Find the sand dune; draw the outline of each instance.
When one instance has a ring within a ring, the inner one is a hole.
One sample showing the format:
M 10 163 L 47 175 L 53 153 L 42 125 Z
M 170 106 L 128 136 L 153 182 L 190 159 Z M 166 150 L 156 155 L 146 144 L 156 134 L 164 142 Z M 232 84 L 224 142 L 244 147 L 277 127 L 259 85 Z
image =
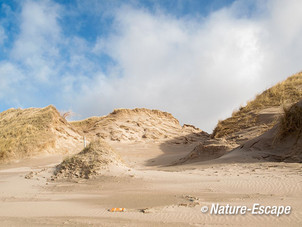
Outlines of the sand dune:
M 83 140 L 79 133 L 61 116 L 54 106 L 49 106 L 44 108 L 14 109 L 10 109 L 1 113 L 0 114 L 0 162 L 6 162 L 12 160 L 16 160 L 27 157 L 44 154 L 77 152 L 81 150 Z
M 84 149 L 79 153 L 67 158 L 61 163 L 57 166 L 52 179 L 59 179 L 66 178 L 64 179 L 81 178 L 88 179 L 98 175 L 108 175 L 108 172 L 112 171 L 115 167 L 117 171 L 119 169 L 121 170 L 124 166 L 123 162 L 117 153 L 105 142 L 101 140 L 97 140 L 92 142 Z M 115 170 L 114 174 L 118 174 Z
M 239 156 L 241 155 L 240 152 L 244 152 L 255 158 L 259 159 L 263 159 L 273 161 L 301 162 L 302 162 L 302 99 L 299 103 L 295 104 L 288 109 L 283 117 L 281 118 L 279 123 L 275 125 L 272 129 L 261 135 L 257 137 L 250 140 L 243 145 L 239 148 L 234 151 Z
M 227 140 L 231 140 L 239 144 L 241 144 L 255 137 L 259 136 L 273 127 L 277 122 L 283 111 L 283 106 L 289 106 L 299 101 L 302 96 L 302 72 L 299 72 L 274 86 L 257 95 L 255 99 L 247 103 L 247 105 L 234 112 L 231 117 L 219 122 L 213 132 L 212 137 L 215 138 L 226 138 Z
M 143 142 L 161 140 L 165 140 L 173 138 L 178 138 L 173 142 L 179 143 L 197 142 L 200 138 L 209 136 L 207 133 L 193 126 L 189 125 L 181 126 L 178 120 L 169 113 L 156 110 L 152 110 L 141 108 L 137 108 L 135 109 L 117 109 L 108 115 L 101 117 L 93 117 L 85 120 L 72 122 L 71 123 L 76 129 L 80 131 L 90 139 L 101 138 L 110 141 L 133 142 L 137 142 L 141 141 Z

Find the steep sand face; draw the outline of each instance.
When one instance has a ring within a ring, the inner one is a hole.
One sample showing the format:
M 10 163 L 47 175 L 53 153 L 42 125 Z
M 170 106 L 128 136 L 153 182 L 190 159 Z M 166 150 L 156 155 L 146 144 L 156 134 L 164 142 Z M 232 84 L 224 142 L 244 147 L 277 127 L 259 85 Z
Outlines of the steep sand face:
M 302 114 L 301 108 L 302 86 L 302 71 L 288 78 L 284 81 L 268 89 L 251 101 L 244 107 L 233 113 L 231 117 L 219 122 L 213 132 L 210 139 L 204 140 L 198 145 L 188 154 L 177 161 L 176 164 L 201 161 L 207 161 L 217 159 L 218 162 L 227 160 L 242 161 L 256 161 L 252 158 L 259 160 L 267 159 L 273 161 L 288 161 L 301 162 L 301 140 L 302 122 L 301 118 Z M 254 152 L 245 154 L 245 151 L 252 151 Z
M 61 163 L 57 166 L 54 174 L 56 179 L 70 179 L 81 178 L 88 179 L 100 175 L 106 175 L 116 167 L 122 169 L 122 167 L 125 167 L 121 158 L 105 141 L 101 140 L 97 140 L 92 142 L 84 149 L 79 153 L 68 158 L 67 158 Z
M 207 137 L 208 134 L 199 129 L 189 125 L 180 126 L 179 121 L 169 113 L 156 110 L 152 110 L 141 108 L 134 109 L 117 109 L 108 115 L 101 117 L 93 117 L 85 120 L 72 122 L 71 123 L 76 129 L 80 131 L 90 139 L 101 138 L 110 141 L 133 142 L 143 142 L 159 140 L 165 140 L 173 138 L 178 138 L 173 142 L 178 143 L 186 143 L 196 141 L 201 137 Z
M 285 110 L 285 112 L 279 122 L 271 129 L 263 134 L 248 141 L 225 157 L 223 158 L 227 158 L 235 160 L 241 157 L 247 159 L 250 157 L 255 158 L 258 160 L 276 161 L 295 162 L 302 162 L 302 99 L 300 102 L 293 105 L 289 108 Z
M 78 132 L 72 128 L 72 126 L 63 118 L 60 115 L 54 106 L 49 106 L 45 108 L 14 109 L 10 109 L 1 113 L 0 114 L 0 162 L 6 162 L 11 160 L 15 160 L 36 155 L 50 153 L 60 153 L 77 152 L 82 146 L 82 139 Z
M 241 138 L 250 139 L 238 147 L 238 144 L 231 139 L 227 140 L 218 138 L 204 141 L 198 145 L 188 154 L 177 161 L 176 164 L 192 162 L 213 160 L 219 158 L 217 162 L 228 160 L 250 162 L 261 161 L 265 160 L 270 161 L 302 162 L 302 98 L 299 102 L 283 110 L 273 128 L 257 136 L 262 128 L 259 129 L 252 127 L 247 130 L 243 130 L 236 133 Z M 268 121 L 270 117 L 263 117 L 263 121 Z
M 231 140 L 239 144 L 241 144 L 255 137 L 259 136 L 273 127 L 278 122 L 278 118 L 283 114 L 283 106 L 289 106 L 299 101 L 302 96 L 302 71 L 288 78 L 284 81 L 266 90 L 255 98 L 254 100 L 249 102 L 246 106 L 242 107 L 237 111 L 233 113 L 231 117 L 219 122 L 213 132 L 212 137 L 215 138 L 226 138 L 227 140 Z

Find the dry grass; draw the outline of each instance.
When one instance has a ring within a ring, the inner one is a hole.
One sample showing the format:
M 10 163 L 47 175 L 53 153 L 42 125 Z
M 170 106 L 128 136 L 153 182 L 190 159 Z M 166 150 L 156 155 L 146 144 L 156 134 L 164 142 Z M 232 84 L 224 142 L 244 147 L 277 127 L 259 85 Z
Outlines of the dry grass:
M 91 129 L 95 124 L 103 118 L 104 117 L 91 117 L 83 120 L 75 121 L 71 121 L 70 123 L 73 127 L 82 132 L 85 133 Z
M 50 106 L 40 110 L 32 108 L 24 110 L 18 109 L 10 109 L 0 114 L 0 161 L 13 158 L 21 158 L 22 156 L 26 156 L 30 153 L 33 153 L 46 146 L 51 143 L 54 143 L 48 132 L 50 125 L 56 113 L 53 109 L 54 107 Z
M 100 174 L 101 169 L 105 169 L 111 164 L 116 164 L 122 162 L 119 156 L 105 141 L 101 140 L 97 140 L 92 142 L 84 149 L 79 153 L 70 157 L 65 159 L 62 163 L 58 165 L 55 172 L 55 176 L 61 178 L 70 178 L 68 179 L 77 178 L 81 178 L 88 179 L 94 176 Z
M 70 111 L 62 113 L 61 114 L 61 115 L 65 120 L 73 115 L 74 114 Z
M 69 127 L 68 122 L 60 116 L 60 114 L 54 106 L 49 106 L 45 108 L 14 109 L 10 109 L 1 113 L 0 114 L 0 162 L 5 162 L 14 159 L 20 159 L 25 157 L 32 156 L 53 148 L 57 145 L 57 135 L 62 134 L 69 134 L 63 129 Z M 68 132 L 76 134 L 71 128 Z
M 301 72 L 288 78 L 284 81 L 266 90 L 262 93 L 256 96 L 256 98 L 252 101 L 248 102 L 246 106 L 242 107 L 237 111 L 233 112 L 231 117 L 223 121 L 219 121 L 216 127 L 213 132 L 212 137 L 217 138 L 228 136 L 235 132 L 255 126 L 263 124 L 257 120 L 257 114 L 262 110 L 271 107 L 275 107 L 292 104 L 298 102 L 302 96 L 302 72 Z M 269 129 L 274 125 L 274 122 L 270 122 L 266 128 Z
M 289 108 L 284 108 L 284 114 L 280 120 L 280 123 L 279 130 L 277 138 L 280 139 L 282 139 L 289 135 L 293 135 L 295 134 L 299 136 L 301 135 L 302 131 L 302 100 L 300 101 L 301 105 L 295 104 L 293 105 Z

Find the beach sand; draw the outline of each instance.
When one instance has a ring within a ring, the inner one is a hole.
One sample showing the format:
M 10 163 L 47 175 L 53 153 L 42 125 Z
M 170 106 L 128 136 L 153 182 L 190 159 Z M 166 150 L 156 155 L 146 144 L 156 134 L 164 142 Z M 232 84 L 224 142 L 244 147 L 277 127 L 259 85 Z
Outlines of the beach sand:
M 182 165 L 169 165 L 188 154 L 195 145 L 152 143 L 127 143 L 113 142 L 109 144 L 118 152 L 128 167 L 117 175 L 102 175 L 92 179 L 78 179 L 71 181 L 51 180 L 54 169 L 63 159 L 62 155 L 38 157 L 0 166 L 0 222 L 2 226 L 146 226 L 270 226 L 302 226 L 302 172 L 300 163 L 266 162 L 250 159 L 240 162 L 235 159 L 219 159 Z M 201 212 L 201 207 L 206 206 L 210 207 L 214 204 L 252 207 L 255 202 L 267 206 L 291 206 L 292 210 L 289 215 L 253 215 L 249 213 L 242 215 L 217 215 Z M 125 208 L 125 212 L 109 212 L 108 209 L 116 207 Z

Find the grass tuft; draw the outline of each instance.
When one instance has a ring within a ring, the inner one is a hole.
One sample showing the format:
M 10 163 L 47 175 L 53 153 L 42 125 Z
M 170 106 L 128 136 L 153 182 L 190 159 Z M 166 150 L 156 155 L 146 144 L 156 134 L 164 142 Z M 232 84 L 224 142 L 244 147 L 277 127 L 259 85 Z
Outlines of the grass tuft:
M 109 164 L 123 163 L 120 157 L 105 141 L 101 140 L 94 140 L 90 144 L 79 153 L 63 160 L 63 162 L 56 167 L 55 176 L 61 178 L 70 178 L 68 179 L 77 178 L 81 178 L 88 179 L 96 175 L 98 175 L 101 169 L 106 169 Z
M 289 135 L 293 135 L 296 134 L 299 136 L 301 135 L 302 131 L 302 100 L 300 101 L 301 105 L 295 104 L 293 105 L 289 108 L 284 108 L 284 114 L 280 120 L 280 123 L 279 130 L 277 138 L 280 139 L 282 139 Z

